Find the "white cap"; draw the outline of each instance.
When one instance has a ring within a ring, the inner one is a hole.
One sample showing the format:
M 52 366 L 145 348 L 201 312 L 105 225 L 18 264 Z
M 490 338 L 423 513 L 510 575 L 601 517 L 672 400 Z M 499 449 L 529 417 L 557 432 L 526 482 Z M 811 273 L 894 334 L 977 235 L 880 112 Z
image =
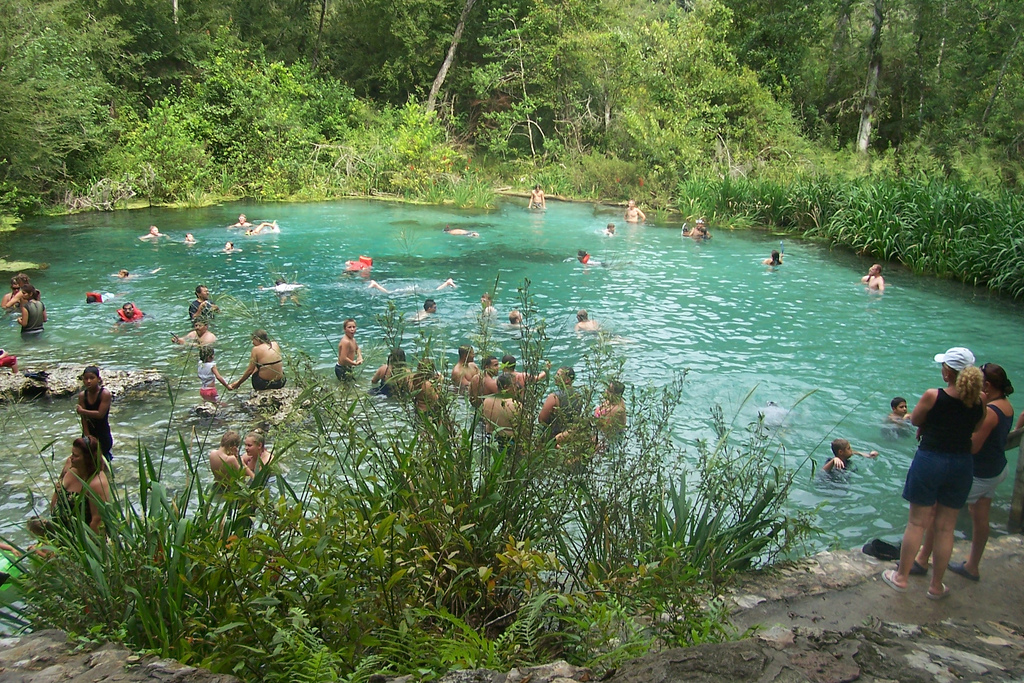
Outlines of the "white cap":
M 975 357 L 969 349 L 962 347 L 955 347 L 948 349 L 944 354 L 938 354 L 934 357 L 934 361 L 938 363 L 943 363 L 958 372 L 975 363 Z

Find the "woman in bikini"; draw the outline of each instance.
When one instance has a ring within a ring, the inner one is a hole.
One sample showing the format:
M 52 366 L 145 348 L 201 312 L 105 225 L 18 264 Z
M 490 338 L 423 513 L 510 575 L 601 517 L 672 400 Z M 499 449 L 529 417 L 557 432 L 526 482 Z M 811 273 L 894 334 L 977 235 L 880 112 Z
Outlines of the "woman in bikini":
M 236 389 L 247 379 L 251 377 L 253 390 L 259 391 L 284 388 L 286 381 L 283 370 L 283 360 L 279 344 L 270 340 L 268 333 L 261 329 L 255 331 L 252 336 L 253 348 L 250 357 L 250 362 L 242 377 L 227 386 L 232 390 Z

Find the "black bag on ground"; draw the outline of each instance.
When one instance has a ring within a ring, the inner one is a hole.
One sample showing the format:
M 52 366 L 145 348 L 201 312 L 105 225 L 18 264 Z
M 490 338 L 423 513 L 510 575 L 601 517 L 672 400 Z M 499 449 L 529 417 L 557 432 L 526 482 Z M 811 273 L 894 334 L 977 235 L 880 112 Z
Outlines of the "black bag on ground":
M 863 546 L 862 551 L 863 553 L 882 560 L 898 560 L 900 557 L 900 547 L 878 539 L 874 539 Z

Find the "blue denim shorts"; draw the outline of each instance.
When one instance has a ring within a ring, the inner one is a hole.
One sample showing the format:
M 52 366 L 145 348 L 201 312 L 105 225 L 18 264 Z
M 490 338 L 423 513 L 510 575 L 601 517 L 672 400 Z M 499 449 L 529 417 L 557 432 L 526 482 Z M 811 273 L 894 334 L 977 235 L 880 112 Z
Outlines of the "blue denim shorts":
M 968 454 L 952 454 L 934 452 L 918 448 L 907 475 L 902 497 L 914 505 L 931 506 L 937 503 L 951 509 L 959 509 L 964 506 L 973 483 L 973 458 Z

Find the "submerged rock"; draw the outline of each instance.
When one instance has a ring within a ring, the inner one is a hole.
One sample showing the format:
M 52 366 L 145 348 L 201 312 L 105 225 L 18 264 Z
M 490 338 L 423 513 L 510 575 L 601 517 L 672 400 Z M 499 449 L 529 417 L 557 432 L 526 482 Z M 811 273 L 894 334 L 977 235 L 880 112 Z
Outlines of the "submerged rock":
M 279 425 L 287 419 L 299 419 L 297 412 L 305 403 L 298 405 L 298 399 L 301 393 L 299 389 L 287 388 L 259 391 L 252 391 L 249 397 L 243 400 L 242 405 L 244 410 L 271 425 Z
M 18 374 L 0 374 L 0 403 L 20 398 L 50 397 L 54 398 L 74 396 L 82 387 L 79 379 L 86 365 L 82 364 L 60 364 L 49 369 Z M 156 369 L 116 370 L 101 369 L 103 384 L 115 398 L 143 388 L 149 388 L 164 381 L 164 377 Z

